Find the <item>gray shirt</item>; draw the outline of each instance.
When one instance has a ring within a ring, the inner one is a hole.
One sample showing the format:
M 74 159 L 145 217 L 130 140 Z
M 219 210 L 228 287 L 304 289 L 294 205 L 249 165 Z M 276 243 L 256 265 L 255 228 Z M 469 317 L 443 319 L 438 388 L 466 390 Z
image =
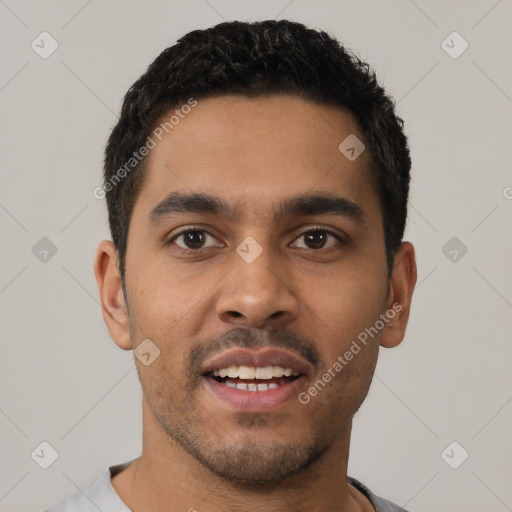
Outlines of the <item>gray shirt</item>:
M 111 478 L 124 469 L 136 459 L 131 460 L 131 461 L 107 467 L 104 472 L 93 485 L 82 493 L 77 494 L 56 505 L 55 505 L 43 512 L 98 512 L 99 509 L 103 512 L 132 512 L 118 496 L 111 483 Z M 365 486 L 356 479 L 349 477 L 348 479 L 351 484 L 367 497 L 377 512 L 408 512 L 402 508 L 386 500 L 376 496 Z

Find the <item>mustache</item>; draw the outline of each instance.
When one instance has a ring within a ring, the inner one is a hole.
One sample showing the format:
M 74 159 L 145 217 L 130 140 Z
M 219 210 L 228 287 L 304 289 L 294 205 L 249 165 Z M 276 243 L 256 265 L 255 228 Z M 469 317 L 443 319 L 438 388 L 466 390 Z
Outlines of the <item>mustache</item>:
M 299 354 L 316 368 L 317 368 L 320 362 L 320 356 L 313 340 L 306 336 L 300 335 L 292 331 L 281 328 L 274 328 L 263 331 L 255 331 L 245 328 L 235 328 L 224 333 L 220 336 L 213 338 L 209 338 L 198 341 L 192 346 L 189 357 L 188 366 L 192 371 L 192 375 L 198 374 L 205 360 L 214 355 L 236 347 L 253 349 L 271 346 L 271 347 L 287 349 L 295 352 Z

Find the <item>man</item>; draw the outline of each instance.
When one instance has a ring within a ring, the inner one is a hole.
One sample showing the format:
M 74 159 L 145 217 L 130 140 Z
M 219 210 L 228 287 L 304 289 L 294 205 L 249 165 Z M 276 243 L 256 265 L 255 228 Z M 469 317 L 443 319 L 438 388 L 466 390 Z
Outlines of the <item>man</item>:
M 109 467 L 90 489 L 56 506 L 49 511 L 269 511 L 399 511 L 404 509 L 378 497 L 347 473 L 352 418 L 368 393 L 380 347 L 395 347 L 404 337 L 416 275 L 414 247 L 403 240 L 411 164 L 402 120 L 395 115 L 393 102 L 378 84 L 372 70 L 325 33 L 286 20 L 252 23 L 230 22 L 189 33 L 163 52 L 126 94 L 120 118 L 106 146 L 104 185 L 113 240 L 100 243 L 94 265 L 105 321 L 113 341 L 124 350 L 133 350 L 143 393 L 143 452 L 138 459 Z

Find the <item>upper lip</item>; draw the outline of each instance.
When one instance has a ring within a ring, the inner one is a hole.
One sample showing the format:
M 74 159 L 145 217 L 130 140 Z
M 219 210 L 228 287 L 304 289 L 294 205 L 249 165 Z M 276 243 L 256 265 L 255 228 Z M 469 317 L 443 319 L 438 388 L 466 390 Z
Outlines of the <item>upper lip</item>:
M 285 368 L 290 368 L 300 374 L 306 374 L 308 369 L 308 364 L 301 358 L 289 352 L 280 349 L 268 348 L 252 351 L 238 348 L 230 350 L 219 355 L 206 362 L 202 369 L 202 375 L 206 374 L 210 372 L 231 366 L 242 366 L 257 367 L 272 366 L 276 365 Z

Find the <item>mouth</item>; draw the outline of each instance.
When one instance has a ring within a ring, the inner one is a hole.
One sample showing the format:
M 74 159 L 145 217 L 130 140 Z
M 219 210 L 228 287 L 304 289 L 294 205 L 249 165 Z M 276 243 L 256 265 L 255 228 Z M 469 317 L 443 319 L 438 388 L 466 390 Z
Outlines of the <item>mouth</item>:
M 266 392 L 288 384 L 300 377 L 299 372 L 290 368 L 284 368 L 278 365 L 266 366 L 262 367 L 240 366 L 230 365 L 229 367 L 218 369 L 208 372 L 205 376 L 229 388 L 245 391 L 256 392 Z
M 216 399 L 220 399 L 224 404 L 238 411 L 267 411 L 279 407 L 299 393 L 300 389 L 306 382 L 307 374 L 310 370 L 308 363 L 294 355 L 281 350 L 268 348 L 256 352 L 240 349 L 233 350 L 214 359 L 203 367 L 202 375 L 207 386 Z

